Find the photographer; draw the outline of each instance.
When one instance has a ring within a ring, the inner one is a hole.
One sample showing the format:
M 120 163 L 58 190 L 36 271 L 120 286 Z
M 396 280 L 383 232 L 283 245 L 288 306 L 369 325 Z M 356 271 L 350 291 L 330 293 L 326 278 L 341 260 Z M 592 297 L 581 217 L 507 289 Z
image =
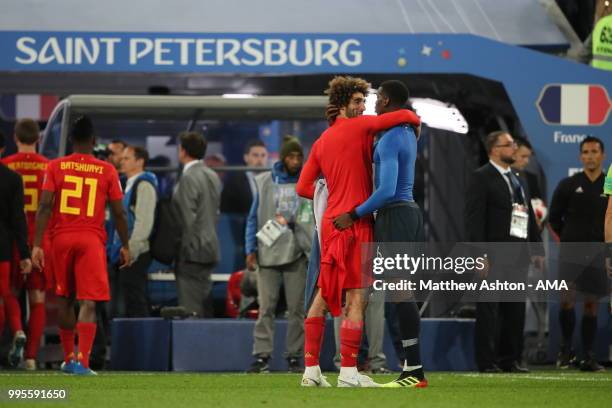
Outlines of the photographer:
M 295 137 L 286 137 L 280 151 L 280 161 L 274 164 L 272 171 L 263 173 L 255 177 L 256 193 L 247 222 L 246 235 L 247 268 L 253 272 L 259 265 L 257 282 L 260 311 L 254 330 L 254 341 L 253 354 L 256 358 L 248 372 L 255 373 L 267 372 L 269 368 L 268 361 L 273 351 L 274 323 L 275 314 L 281 283 L 284 285 L 288 308 L 287 357 L 290 372 L 301 372 L 300 358 L 303 345 L 303 326 L 304 312 L 303 308 L 307 255 L 313 231 L 312 207 L 310 201 L 298 197 L 295 187 L 303 165 L 303 148 Z

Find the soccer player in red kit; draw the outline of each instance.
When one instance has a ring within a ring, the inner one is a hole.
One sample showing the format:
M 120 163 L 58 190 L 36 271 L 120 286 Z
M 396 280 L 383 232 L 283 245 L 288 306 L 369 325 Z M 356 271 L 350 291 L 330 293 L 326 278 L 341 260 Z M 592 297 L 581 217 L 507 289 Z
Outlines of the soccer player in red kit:
M 105 248 L 106 236 L 104 227 L 105 203 L 109 203 L 122 244 L 120 253 L 122 266 L 129 265 L 127 221 L 122 204 L 122 193 L 117 172 L 111 164 L 95 159 L 92 154 L 95 141 L 91 121 L 86 117 L 80 117 L 74 124 L 71 132 L 74 154 L 49 162 L 43 185 L 43 191 L 36 220 L 36 231 L 31 259 L 36 266 L 44 267 L 44 252 L 40 245 L 49 217 L 53 214 L 53 227 L 51 234 L 53 245 L 51 257 L 55 279 L 55 291 L 58 296 L 60 337 L 64 352 L 64 363 L 61 370 L 70 373 L 87 375 L 96 374 L 89 367 L 89 358 L 96 330 L 95 302 L 110 300 Z M 79 338 L 78 357 L 74 355 L 75 328 Z M 75 300 L 80 304 L 78 319 L 74 312 Z
M 36 357 L 45 325 L 45 291 L 51 287 L 51 274 L 49 265 L 44 271 L 34 268 L 30 274 L 24 276 L 20 271 L 19 264 L 19 255 L 15 248 L 11 271 L 11 287 L 12 291 L 5 299 L 5 309 L 11 331 L 14 335 L 13 345 L 9 354 L 8 363 L 15 368 L 25 356 L 25 368 L 29 370 L 36 369 Z M 40 130 L 37 122 L 32 119 L 21 119 L 15 124 L 14 136 L 18 152 L 1 160 L 7 167 L 21 175 L 24 187 L 24 209 L 26 216 L 28 231 L 28 246 L 32 246 L 36 213 L 41 192 L 44 173 L 47 167 L 48 160 L 43 156 L 36 153 L 36 147 L 39 140 Z M 27 289 L 30 314 L 28 325 L 27 341 L 22 326 L 21 311 L 17 296 L 23 288 Z M 43 246 L 48 248 L 50 243 L 46 234 L 43 240 Z
M 342 295 L 345 294 L 346 304 L 340 331 L 341 357 L 341 367 L 338 383 L 338 387 L 373 387 L 379 386 L 368 377 L 358 373 L 356 363 L 363 327 L 363 313 L 366 303 L 365 292 L 371 283 L 371 276 L 361 274 L 361 243 L 371 242 L 373 237 L 373 221 L 371 216 L 361 218 L 355 222 L 351 228 L 341 231 L 334 228 L 333 221 L 336 216 L 353 210 L 372 194 L 372 158 L 374 137 L 378 132 L 404 123 L 419 126 L 421 120 L 410 110 L 401 110 L 377 116 L 361 116 L 365 108 L 365 99 L 370 85 L 362 79 L 349 77 L 336 77 L 330 82 L 327 91 L 330 105 L 339 107 L 338 115 L 330 126 L 314 144 L 296 187 L 299 196 L 312 199 L 314 195 L 315 183 L 320 175 L 324 176 L 328 190 L 328 200 L 321 227 L 321 267 L 317 285 L 319 289 L 313 301 L 304 324 L 305 336 L 305 370 L 301 386 L 329 386 L 319 369 L 319 357 L 327 310 L 335 317 L 342 313 Z

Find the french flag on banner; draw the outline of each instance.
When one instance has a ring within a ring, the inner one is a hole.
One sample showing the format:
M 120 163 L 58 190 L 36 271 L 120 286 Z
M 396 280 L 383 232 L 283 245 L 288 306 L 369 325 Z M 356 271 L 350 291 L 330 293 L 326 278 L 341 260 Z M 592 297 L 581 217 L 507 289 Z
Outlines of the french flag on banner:
M 53 109 L 59 101 L 59 97 L 55 95 L 35 94 L 19 94 L 15 95 L 0 95 L 0 113 L 5 119 L 9 120 L 27 118 L 31 118 L 35 120 L 43 121 L 48 119 Z
M 551 84 L 544 87 L 537 102 L 537 106 L 544 122 L 548 124 L 595 126 L 601 125 L 606 122 L 612 103 L 609 98 L 606 88 L 600 85 L 566 84 Z

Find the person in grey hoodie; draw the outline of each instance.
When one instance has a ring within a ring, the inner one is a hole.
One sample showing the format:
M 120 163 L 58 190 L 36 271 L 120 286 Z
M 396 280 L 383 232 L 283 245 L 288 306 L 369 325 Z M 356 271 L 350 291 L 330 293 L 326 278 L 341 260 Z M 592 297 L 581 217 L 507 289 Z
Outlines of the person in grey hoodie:
M 303 308 L 306 270 L 314 227 L 314 220 L 311 201 L 298 197 L 295 188 L 303 163 L 303 149 L 297 138 L 286 135 L 280 151 L 280 161 L 276 162 L 270 172 L 262 173 L 255 177 L 256 193 L 247 221 L 246 232 L 246 264 L 249 271 L 257 274 L 259 314 L 254 330 L 254 340 L 253 353 L 255 359 L 248 371 L 252 373 L 269 372 L 269 360 L 273 350 L 274 322 L 281 284 L 284 286 L 288 312 L 287 343 L 286 357 L 288 361 L 288 367 L 290 372 L 301 372 L 302 368 L 300 360 L 303 349 L 303 326 L 304 312 Z M 266 239 L 259 231 L 264 232 L 271 227 L 276 230 L 279 236 Z

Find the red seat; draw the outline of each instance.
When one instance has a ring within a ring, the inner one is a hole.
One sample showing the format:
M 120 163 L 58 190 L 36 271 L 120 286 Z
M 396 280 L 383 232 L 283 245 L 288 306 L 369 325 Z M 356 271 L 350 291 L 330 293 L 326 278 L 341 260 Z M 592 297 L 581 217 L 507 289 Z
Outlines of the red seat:
M 244 271 L 240 270 L 231 274 L 227 284 L 226 307 L 226 317 L 235 318 L 239 317 L 240 313 L 240 306 L 242 295 L 240 285 L 244 275 Z M 257 319 L 258 315 L 258 309 L 252 309 L 247 311 L 245 317 L 253 319 Z

